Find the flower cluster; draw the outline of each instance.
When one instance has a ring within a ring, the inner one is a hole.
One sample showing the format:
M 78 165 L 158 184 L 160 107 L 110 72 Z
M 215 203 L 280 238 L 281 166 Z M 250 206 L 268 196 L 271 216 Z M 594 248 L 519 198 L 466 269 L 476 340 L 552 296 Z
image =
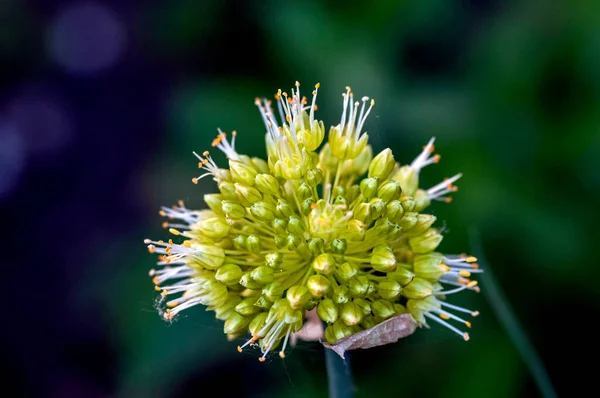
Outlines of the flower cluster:
M 204 305 L 224 322 L 224 332 L 231 339 L 250 333 L 251 338 L 238 348 L 239 352 L 249 345 L 260 345 L 262 362 L 271 351 L 280 347 L 279 355 L 283 357 L 290 335 L 303 327 L 306 311 L 315 309 L 320 319 L 326 323 L 325 338 L 330 343 L 376 325 L 393 316 L 409 312 L 421 326 L 433 320 L 468 340 L 468 334 L 455 325 L 472 326 L 459 313 L 475 316 L 476 312 L 447 303 L 446 296 L 466 290 L 478 291 L 477 282 L 470 279 L 471 275 L 480 271 L 473 257 L 465 255 L 446 255 L 435 251 L 442 239 L 440 231 L 433 227 L 436 217 L 422 212 L 434 201 L 450 202 L 449 194 L 455 191 L 458 174 L 428 189 L 419 188 L 419 176 L 423 168 L 439 161 L 431 139 L 411 164 L 398 164 L 389 148 L 374 156 L 363 126 L 375 102 L 366 96 L 356 102 L 349 86 L 343 94 L 342 116 L 338 124 L 330 128 L 326 144 L 324 123 L 315 118 L 318 83 L 313 91 L 311 104 L 300 93 L 300 83 L 289 94 L 279 91 L 275 96 L 275 107 L 270 100 L 255 100 L 266 128 L 267 161 L 240 154 L 235 150 L 235 131 L 230 139 L 221 130 L 212 144 L 228 157 L 228 167 L 219 167 L 208 152 L 196 154 L 202 174 L 192 181 L 212 176 L 220 192 L 203 196 L 208 210 L 187 209 L 183 203 L 160 211 L 168 220 L 162 224 L 181 242 L 145 240 L 150 252 L 159 254 L 159 268 L 150 271 L 156 290 L 160 292 L 159 312 L 169 322 L 184 310 L 197 305 Z

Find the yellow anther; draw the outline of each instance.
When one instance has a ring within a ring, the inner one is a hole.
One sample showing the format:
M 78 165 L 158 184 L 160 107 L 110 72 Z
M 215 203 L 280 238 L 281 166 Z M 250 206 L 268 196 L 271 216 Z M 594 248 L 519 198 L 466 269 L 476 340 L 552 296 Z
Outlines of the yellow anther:
M 280 358 L 284 359 L 285 357 L 285 355 L 283 351 L 280 351 L 279 354 Z
M 477 260 L 477 258 L 473 256 L 468 256 L 465 260 L 466 262 L 471 263 L 476 262 Z
M 237 351 L 240 353 L 242 353 L 242 351 L 243 351 L 241 346 L 238 345 L 237 347 Z
M 459 272 L 459 276 L 460 275 L 464 277 L 470 277 L 471 275 L 470 271 L 462 270 Z
M 179 236 L 181 234 L 178 230 L 173 228 L 169 228 L 169 232 L 174 235 Z M 172 243 L 171 241 L 170 244 Z
M 471 323 L 467 321 L 466 320 L 465 325 L 470 328 L 471 328 Z
M 440 313 L 439 316 L 441 318 L 445 320 L 451 319 L 450 318 L 450 316 L 444 313 Z

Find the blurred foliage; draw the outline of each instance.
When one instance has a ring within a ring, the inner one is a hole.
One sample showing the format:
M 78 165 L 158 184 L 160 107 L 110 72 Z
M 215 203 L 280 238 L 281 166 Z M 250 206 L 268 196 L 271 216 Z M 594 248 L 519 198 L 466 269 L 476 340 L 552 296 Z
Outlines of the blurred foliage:
M 236 353 L 237 342 L 226 342 L 221 323 L 197 307 L 173 324 L 164 323 L 153 310 L 154 290 L 147 273 L 155 260 L 145 252 L 143 237 L 165 238 L 156 210 L 183 198 L 189 207 L 202 207 L 202 195 L 214 189 L 208 180 L 196 187 L 190 180 L 197 172 L 192 150 L 205 151 L 219 126 L 225 131 L 238 130 L 238 151 L 264 157 L 263 127 L 253 102 L 256 96 L 271 96 L 278 88 L 289 89 L 296 79 L 308 86 L 320 81 L 319 114 L 327 126 L 338 122 L 343 87 L 350 85 L 357 94 L 376 98 L 378 104 L 366 126 L 375 150 L 391 147 L 400 162 L 409 162 L 432 135 L 442 162 L 424 172 L 425 186 L 461 171 L 464 175 L 453 203 L 433 205 L 433 211 L 448 233 L 441 247 L 446 253 L 469 251 L 469 226 L 479 227 L 488 261 L 529 336 L 544 361 L 559 394 L 570 390 L 572 371 L 564 367 L 573 354 L 565 338 L 593 342 L 593 331 L 584 328 L 567 338 L 556 320 L 566 316 L 574 327 L 600 309 L 596 275 L 597 205 L 600 201 L 600 3 L 596 1 L 399 1 L 343 2 L 338 0 L 283 2 L 253 0 L 246 2 L 185 0 L 113 5 L 128 24 L 132 55 L 150 68 L 142 80 L 152 81 L 155 70 L 161 73 L 158 110 L 142 110 L 140 114 L 158 111 L 159 134 L 150 138 L 152 146 L 131 162 L 131 187 L 125 192 L 105 191 L 101 200 L 126 196 L 143 216 L 117 233 L 93 240 L 91 258 L 79 264 L 81 277 L 68 288 L 67 311 L 76 315 L 93 309 L 116 356 L 114 396 L 137 397 L 197 396 L 208 390 L 241 396 L 327 396 L 322 347 L 302 342 L 286 359 L 259 364 L 256 352 Z M 395 344 L 350 355 L 358 396 L 485 397 L 535 396 L 537 392 L 529 374 L 482 296 L 465 294 L 457 304 L 480 309 L 468 343 L 434 326 Z M 37 59 L 15 49 L 29 43 L 36 49 L 35 24 L 47 10 L 42 6 L 19 6 L 9 0 L 11 24 L 1 26 L 0 47 L 3 59 Z M 133 141 L 147 140 L 134 124 L 126 151 L 136 151 Z M 138 81 L 138 69 L 129 70 L 116 84 L 123 86 Z M 23 76 L 30 72 L 14 70 L 8 76 Z M 89 83 L 81 82 L 81 99 Z M 111 82 L 109 73 L 101 82 Z

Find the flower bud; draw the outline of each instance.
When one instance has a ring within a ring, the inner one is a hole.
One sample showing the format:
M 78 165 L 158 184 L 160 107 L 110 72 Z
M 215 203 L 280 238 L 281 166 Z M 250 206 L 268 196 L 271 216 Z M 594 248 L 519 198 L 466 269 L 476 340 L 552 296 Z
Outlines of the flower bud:
M 269 174 L 257 174 L 254 180 L 255 187 L 261 192 L 265 194 L 270 194 L 275 196 L 279 196 L 279 184 L 276 178 Z
M 269 283 L 273 282 L 274 277 L 274 273 L 273 269 L 265 265 L 266 266 L 260 266 L 251 271 L 251 278 L 262 285 L 265 285 Z
M 288 246 L 288 241 L 287 236 L 278 235 L 280 236 L 274 236 L 274 242 L 277 249 L 281 249 Z
M 349 326 L 353 326 L 359 324 L 362 320 L 364 316 L 363 310 L 360 306 L 353 302 L 349 302 L 341 305 L 339 316 L 340 320 L 345 324 Z
M 232 241 L 234 248 L 238 250 L 246 250 L 246 236 L 244 235 L 237 235 Z
M 238 265 L 234 264 L 225 264 L 218 269 L 215 274 L 215 278 L 222 283 L 229 286 L 238 284 L 243 273 L 241 269 Z
M 327 323 L 333 323 L 337 320 L 338 316 L 338 308 L 331 298 L 326 298 L 321 301 L 318 305 L 317 310 L 318 315 L 321 320 Z
M 265 256 L 265 264 L 269 267 L 273 269 L 275 269 L 279 267 L 282 263 L 283 259 L 283 255 L 278 251 L 274 251 L 267 253 Z
M 261 308 L 254 305 L 257 300 L 257 297 L 249 297 L 244 299 L 235 307 L 235 311 L 239 314 L 245 316 L 256 314 L 261 312 Z
M 246 210 L 243 206 L 238 203 L 229 200 L 225 200 L 221 202 L 221 208 L 223 213 L 227 215 L 227 217 L 233 220 L 243 219 L 246 215 Z
M 424 253 L 428 253 L 434 251 L 442 241 L 443 237 L 436 229 L 430 228 L 428 231 L 421 235 L 415 237 L 409 238 L 409 244 L 414 253 L 420 254 Z
M 408 300 L 407 305 L 407 309 L 410 314 L 414 317 L 416 321 L 422 324 L 426 324 L 426 318 L 424 317 L 424 313 L 431 312 L 437 310 L 441 307 L 438 300 L 434 296 L 430 296 L 424 299 L 412 299 Z
M 221 206 L 223 195 L 219 194 L 205 194 L 203 198 L 205 202 L 212 211 L 218 215 L 223 216 L 224 214 L 222 209 Z
M 207 219 L 199 220 L 196 224 L 201 233 L 205 236 L 212 239 L 221 239 L 226 237 L 229 233 L 230 227 L 228 223 L 222 218 L 218 217 L 212 217 Z
M 273 304 L 273 301 L 269 300 L 264 294 L 260 296 L 259 297 L 254 305 L 260 308 L 265 309 L 270 309 Z M 276 298 L 280 298 L 282 296 L 280 296 Z
M 307 215 L 311 212 L 312 209 L 315 202 L 313 198 L 306 198 L 301 204 L 301 210 L 302 214 Z
M 434 289 L 431 283 L 424 279 L 419 278 L 415 277 L 412 282 L 406 285 L 402 291 L 403 296 L 409 299 L 422 299 L 427 297 L 433 294 Z
M 371 303 L 371 307 L 373 314 L 384 319 L 392 316 L 396 313 L 393 305 L 390 301 L 384 300 L 376 300 Z
M 297 250 L 302 242 L 302 240 L 300 236 L 296 236 L 291 234 L 288 234 L 286 238 L 286 243 L 288 250 L 293 251 Z
M 374 327 L 379 323 L 378 318 L 372 315 L 369 315 L 364 317 L 362 323 L 361 321 L 361 326 L 365 329 L 369 329 Z
M 232 312 L 225 321 L 224 326 L 224 332 L 229 335 L 238 335 L 244 333 L 246 329 L 250 323 L 252 317 L 245 317 L 241 315 L 236 312 Z
M 368 203 L 364 202 L 360 203 L 355 207 L 353 215 L 354 215 L 354 219 L 359 221 L 364 224 L 369 225 L 372 220 L 373 219 L 371 211 L 370 204 Z
M 234 183 L 235 190 L 237 197 L 242 203 L 244 205 L 250 205 L 262 199 L 262 196 L 259 191 L 255 188 L 245 185 L 238 183 Z
M 353 303 L 359 307 L 362 311 L 364 316 L 371 314 L 371 307 L 370 302 L 362 298 L 355 298 L 354 300 L 353 298 Z
M 378 289 L 377 291 L 381 298 L 387 300 L 393 300 L 397 298 L 400 294 L 402 290 L 400 283 L 390 278 L 387 278 L 380 281 L 378 285 Z
M 391 150 L 389 148 L 384 150 L 374 157 L 369 166 L 368 177 L 374 177 L 379 179 L 382 181 L 386 179 L 395 167 L 395 160 Z
M 374 197 L 377 192 L 378 182 L 377 178 L 364 178 L 360 183 L 360 190 L 362 195 L 368 200 L 369 200 Z
M 350 279 L 348 286 L 350 295 L 354 297 L 363 297 L 367 295 L 369 287 L 369 280 L 367 276 L 363 275 L 359 275 Z
M 236 193 L 236 189 L 234 184 L 229 182 L 224 181 L 220 181 L 222 182 L 219 182 L 218 187 L 222 195 L 223 199 L 231 200 L 235 200 L 237 196 Z
M 416 255 L 414 259 L 413 266 L 414 272 L 421 278 L 434 282 L 438 281 L 447 271 L 446 267 L 442 264 L 442 256 L 437 253 L 426 254 Z
M 377 196 L 384 202 L 386 203 L 399 198 L 401 191 L 401 187 L 399 183 L 393 180 L 391 180 L 382 184 L 377 192 Z
M 413 212 L 415 207 L 415 200 L 410 196 L 404 196 L 401 200 L 405 212 Z
M 328 325 L 325 330 L 324 332 L 324 336 L 326 340 L 329 344 L 333 344 L 337 341 L 336 340 L 333 330 L 333 325 Z
M 346 252 L 347 248 L 347 243 L 345 239 L 334 239 L 331 244 L 331 246 L 335 253 L 339 254 L 343 254 Z
M 203 267 L 207 269 L 214 270 L 218 269 L 223 263 L 225 259 L 225 255 L 224 251 L 221 247 L 210 245 L 192 244 L 192 248 L 197 251 L 194 257 Z
M 402 305 L 397 303 L 394 303 L 395 315 L 399 315 L 404 314 L 408 312 L 406 308 Z
M 256 170 L 252 167 L 237 160 L 229 159 L 229 166 L 234 182 L 236 182 L 250 186 L 254 185 L 255 178 L 257 174 Z
M 412 272 L 407 269 L 397 265 L 397 269 L 393 272 L 387 273 L 387 277 L 400 283 L 403 287 L 407 285 L 413 280 L 415 276 Z
M 251 272 L 245 272 L 240 279 L 240 284 L 248 289 L 255 290 L 261 289 L 264 285 L 254 280 L 251 276 Z
M 331 253 L 322 253 L 316 257 L 313 261 L 312 266 L 314 270 L 320 273 L 327 275 L 331 274 L 335 269 L 336 264 L 335 259 Z
M 272 222 L 271 224 L 275 234 L 282 235 L 287 233 L 287 220 L 286 220 L 279 218 L 275 218 Z
M 348 262 L 345 262 L 338 267 L 337 266 L 336 274 L 339 278 L 345 281 L 349 280 L 350 279 L 356 275 L 358 271 L 358 268 L 354 265 Z
M 309 250 L 312 255 L 317 255 L 323 252 L 324 248 L 324 240 L 320 238 L 311 238 L 308 242 L 308 248 Z
M 250 211 L 254 217 L 255 217 L 260 221 L 267 222 L 271 222 L 275 217 L 274 213 L 275 209 L 272 205 L 267 203 L 263 201 L 259 201 L 250 206 Z
M 334 287 L 332 297 L 333 301 L 337 304 L 342 304 L 348 302 L 350 299 L 348 286 L 336 286 L 338 287 Z
M 301 236 L 304 234 L 305 228 L 303 221 L 298 217 L 296 216 L 291 216 L 288 223 L 287 230 L 292 234 L 297 236 Z
M 377 271 L 384 272 L 393 272 L 396 268 L 396 259 L 393 252 L 391 247 L 386 245 L 378 245 L 373 249 L 371 257 L 370 263 L 373 269 Z
M 328 292 L 330 287 L 330 283 L 326 276 L 318 274 L 309 277 L 306 284 L 308 289 L 313 297 L 319 298 L 324 296 Z
M 418 213 L 412 212 L 405 212 L 404 216 L 399 220 L 398 224 L 404 231 L 408 231 L 416 225 L 418 218 Z
M 415 226 L 408 231 L 404 236 L 410 237 L 420 235 L 427 231 L 436 220 L 437 219 L 435 216 L 428 214 L 418 214 L 417 219 Z
M 333 201 L 334 206 L 342 206 L 345 210 L 347 207 L 347 202 L 345 198 L 343 196 L 339 195 L 335 197 L 334 202 Z
M 419 181 L 418 178 L 418 173 L 409 165 L 405 165 L 400 167 L 397 172 L 393 175 L 393 179 L 397 181 L 401 184 L 403 190 L 406 194 L 411 196 L 415 193 L 418 188 Z
M 399 200 L 393 200 L 388 202 L 386 206 L 385 215 L 388 219 L 390 221 L 394 223 L 398 223 L 404 214 L 404 210 Z
M 251 235 L 247 237 L 246 242 L 246 249 L 250 252 L 256 254 L 260 254 L 261 249 L 260 238 L 254 235 Z
M 342 322 L 339 318 L 332 326 L 333 330 L 334 338 L 335 336 L 336 341 L 349 336 L 353 334 L 353 329 L 349 326 Z
M 419 212 L 423 211 L 425 209 L 431 204 L 431 201 L 426 191 L 422 190 L 419 189 L 416 193 L 414 199 L 415 200 L 415 204 L 414 211 Z
M 353 160 L 349 160 L 345 161 L 344 168 L 345 174 L 354 174 L 360 176 L 366 173 L 368 169 L 370 163 L 373 157 L 372 149 L 370 145 L 366 145 L 357 157 Z
M 226 320 L 233 311 L 236 305 L 241 302 L 241 298 L 238 296 L 229 296 L 225 301 L 225 302 L 218 306 L 212 308 L 215 313 L 215 317 L 220 320 Z
M 252 157 L 254 158 L 251 158 L 251 162 L 254 168 L 260 173 L 270 173 L 270 172 L 268 164 L 264 159 L 256 157 Z
M 254 316 L 248 327 L 249 332 L 254 336 L 258 334 L 258 333 L 264 326 L 265 325 L 268 314 L 266 311 Z
M 347 225 L 347 238 L 352 242 L 360 242 L 364 240 L 366 232 L 364 224 L 358 220 L 350 220 Z
M 319 167 L 324 171 L 331 170 L 334 174 L 339 162 L 339 160 L 332 152 L 330 144 L 326 143 L 320 151 L 319 156 Z
M 311 298 L 311 294 L 308 289 L 304 286 L 296 285 L 291 287 L 287 290 L 286 297 L 290 305 L 294 309 L 300 309 L 308 303 Z
M 371 214 L 373 219 L 376 219 L 380 217 L 383 213 L 385 209 L 385 203 L 379 198 L 374 198 L 369 202 L 370 206 Z
M 262 290 L 262 292 L 265 297 L 272 302 L 274 302 L 282 297 L 284 290 L 285 290 L 283 285 L 280 282 L 274 281 L 265 286 Z
M 317 168 L 311 168 L 313 169 L 308 169 L 305 177 L 305 181 L 312 187 L 315 187 L 323 181 L 323 175 L 321 170 Z
M 312 197 L 313 191 L 311 187 L 305 182 L 301 183 L 296 192 L 298 196 L 301 201 L 306 199 Z
M 279 198 L 277 206 L 276 204 L 276 210 L 280 216 L 282 218 L 288 219 L 294 212 L 291 206 L 285 201 Z

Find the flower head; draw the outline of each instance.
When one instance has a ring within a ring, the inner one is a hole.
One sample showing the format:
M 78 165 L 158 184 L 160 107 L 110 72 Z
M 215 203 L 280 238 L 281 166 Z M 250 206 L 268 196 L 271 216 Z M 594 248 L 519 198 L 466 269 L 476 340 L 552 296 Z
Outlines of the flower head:
M 423 212 L 433 200 L 450 202 L 449 194 L 457 190 L 454 184 L 462 175 L 458 174 L 428 189 L 419 188 L 419 175 L 423 168 L 440 160 L 439 155 L 434 155 L 433 137 L 411 164 L 403 165 L 397 163 L 391 150 L 387 149 L 374 156 L 363 128 L 375 102 L 366 97 L 354 103 L 350 87 L 344 92 L 341 122 L 332 127 L 324 145 L 324 123 L 315 118 L 318 83 L 314 88 L 310 104 L 300 93 L 298 82 L 290 95 L 279 90 L 275 96 L 279 117 L 275 117 L 271 100 L 255 100 L 265 125 L 268 161 L 237 153 L 235 146 L 236 132 L 231 133 L 231 142 L 221 129 L 211 145 L 226 154 L 228 165 L 220 167 L 207 151 L 196 155 L 201 173 L 193 182 L 209 176 L 217 183 L 219 193 L 205 195 L 206 210 L 190 210 L 182 203 L 159 211 L 167 220 L 163 224 L 178 242 L 146 240 L 149 252 L 159 254 L 158 269 L 150 271 L 156 290 L 160 292 L 158 310 L 170 322 L 183 311 L 197 305 L 204 305 L 224 322 L 224 331 L 230 339 L 250 333 L 250 338 L 237 348 L 240 352 L 249 345 L 260 345 L 262 362 L 275 349 L 283 358 L 291 334 L 298 332 L 304 323 L 306 312 L 313 309 L 327 325 L 324 335 L 330 343 L 376 325 L 395 315 L 410 313 L 419 324 L 438 323 L 468 340 L 464 327 L 472 326 L 461 314 L 476 316 L 477 312 L 448 303 L 447 297 L 465 290 L 480 291 L 471 275 L 481 272 L 472 256 L 442 254 L 436 250 L 443 236 L 433 225 L 437 218 Z

